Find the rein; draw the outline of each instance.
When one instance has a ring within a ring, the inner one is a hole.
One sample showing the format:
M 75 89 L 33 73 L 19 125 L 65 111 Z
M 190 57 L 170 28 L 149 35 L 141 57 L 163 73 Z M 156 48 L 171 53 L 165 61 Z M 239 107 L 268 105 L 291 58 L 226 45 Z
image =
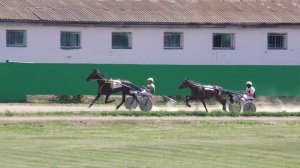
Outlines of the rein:
M 92 80 L 101 81 L 105 81 L 106 83 L 107 79 L 89 79 Z
M 113 82 L 113 80 L 105 79 L 90 79 L 93 80 L 100 81 L 104 81 L 104 82 L 99 89 L 100 89 L 100 93 L 101 91 L 101 90 L 104 86 L 107 82 L 108 83 L 112 84 Z M 122 82 L 120 83 L 123 87 L 124 86 L 131 89 L 133 88 L 129 86 L 124 84 Z

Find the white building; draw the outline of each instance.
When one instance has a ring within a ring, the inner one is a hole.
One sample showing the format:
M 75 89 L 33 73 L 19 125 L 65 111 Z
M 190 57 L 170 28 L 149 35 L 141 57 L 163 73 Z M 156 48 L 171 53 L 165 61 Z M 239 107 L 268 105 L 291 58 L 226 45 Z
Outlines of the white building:
M 175 64 L 198 65 L 300 65 L 300 0 L 262 0 L 258 1 L 250 0 L 138 0 L 64 0 L 57 1 L 48 0 L 0 0 L 0 62 L 12 61 L 21 62 L 52 63 L 84 63 L 107 64 Z

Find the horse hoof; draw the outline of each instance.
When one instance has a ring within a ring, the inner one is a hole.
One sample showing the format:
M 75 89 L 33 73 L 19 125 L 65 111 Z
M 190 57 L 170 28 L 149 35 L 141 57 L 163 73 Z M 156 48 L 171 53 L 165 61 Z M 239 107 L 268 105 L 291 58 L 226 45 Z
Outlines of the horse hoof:
M 191 107 L 191 105 L 186 105 L 189 107 Z

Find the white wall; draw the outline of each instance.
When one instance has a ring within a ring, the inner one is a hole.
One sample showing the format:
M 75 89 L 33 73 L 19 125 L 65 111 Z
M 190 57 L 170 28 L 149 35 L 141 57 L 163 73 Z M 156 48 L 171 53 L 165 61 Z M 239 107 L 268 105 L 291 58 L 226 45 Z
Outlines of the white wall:
M 68 27 L 62 26 L 50 26 L 23 24 L 2 24 L 0 26 L 0 62 L 5 62 L 5 60 L 24 62 L 51 63 L 92 63 L 99 64 L 103 63 L 118 64 L 204 64 L 209 65 L 213 64 L 220 65 L 300 65 L 300 28 L 241 28 L 237 27 L 227 28 L 157 28 L 135 27 L 122 28 L 120 27 L 78 27 L 72 26 Z M 225 33 L 223 32 L 235 33 L 235 50 L 212 50 L 212 33 Z M 67 50 L 60 49 L 60 31 L 81 31 L 81 49 Z M 163 49 L 163 32 L 184 32 L 184 48 L 181 50 L 167 50 Z M 27 47 L 6 47 L 6 29 L 27 30 Z M 267 50 L 267 32 L 288 33 L 288 50 Z M 111 49 L 111 37 L 112 32 L 132 32 L 132 49 Z

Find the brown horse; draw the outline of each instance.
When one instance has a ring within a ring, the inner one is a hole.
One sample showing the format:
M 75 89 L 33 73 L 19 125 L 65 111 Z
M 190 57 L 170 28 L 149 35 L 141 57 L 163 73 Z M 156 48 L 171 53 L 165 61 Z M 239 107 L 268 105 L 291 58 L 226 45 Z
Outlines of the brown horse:
M 89 108 L 98 100 L 101 95 L 106 95 L 105 102 L 106 103 L 110 103 L 116 100 L 108 100 L 110 95 L 114 93 L 122 92 L 122 102 L 115 108 L 118 109 L 119 109 L 121 105 L 125 102 L 126 95 L 129 95 L 135 98 L 138 103 L 139 101 L 135 94 L 130 93 L 130 89 L 139 90 L 141 89 L 139 88 L 130 82 L 128 81 L 121 81 L 120 86 L 121 84 L 121 86 L 117 88 L 113 88 L 112 85 L 113 85 L 112 80 L 106 79 L 103 73 L 96 69 L 94 69 L 91 74 L 87 77 L 87 81 L 96 80 L 98 84 L 98 94 L 89 106 Z
M 223 98 L 225 93 L 222 88 L 223 87 L 217 86 L 203 85 L 192 81 L 188 79 L 186 79 L 180 84 L 179 88 L 181 89 L 186 88 L 190 88 L 192 94 L 189 98 L 187 95 L 186 100 L 186 105 L 189 107 L 191 107 L 190 103 L 189 105 L 189 100 L 200 101 L 201 101 L 203 105 L 205 108 L 206 112 L 208 111 L 206 107 L 205 100 L 205 99 L 209 99 L 213 97 L 219 102 L 223 105 L 223 110 L 227 111 L 226 110 L 226 99 Z

